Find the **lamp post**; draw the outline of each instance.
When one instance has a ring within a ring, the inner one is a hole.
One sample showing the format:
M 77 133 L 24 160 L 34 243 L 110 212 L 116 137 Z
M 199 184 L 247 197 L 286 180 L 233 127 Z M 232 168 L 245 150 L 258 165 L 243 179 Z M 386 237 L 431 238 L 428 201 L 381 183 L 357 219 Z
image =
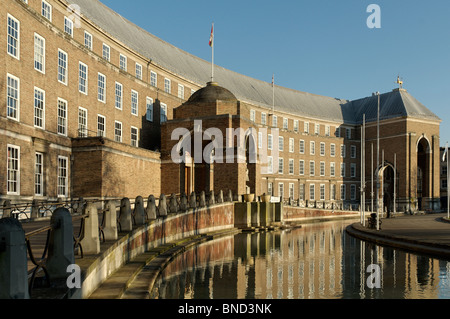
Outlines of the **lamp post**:
M 380 210 L 380 202 L 379 193 L 380 189 L 379 178 L 379 164 L 380 166 L 379 159 L 379 137 L 380 131 L 379 133 L 379 128 L 380 108 L 380 93 L 376 92 L 378 98 L 377 111 L 377 164 L 376 175 L 377 173 L 376 180 L 376 198 L 377 218 L 376 229 L 379 230 L 379 226 L 380 216 L 379 218 Z

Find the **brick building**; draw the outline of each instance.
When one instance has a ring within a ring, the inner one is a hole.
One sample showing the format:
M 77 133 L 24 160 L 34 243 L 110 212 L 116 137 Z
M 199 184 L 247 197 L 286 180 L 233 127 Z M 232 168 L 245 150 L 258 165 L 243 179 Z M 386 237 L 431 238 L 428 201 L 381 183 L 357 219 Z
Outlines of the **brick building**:
M 398 210 L 409 209 L 413 205 L 421 209 L 437 208 L 439 204 L 439 131 L 440 119 L 402 88 L 380 95 L 380 159 L 385 154 L 379 170 L 372 163 L 372 145 L 376 144 L 377 95 L 353 101 L 321 96 L 280 87 L 242 75 L 216 66 L 214 83 L 210 83 L 210 63 L 189 54 L 159 39 L 125 19 L 96 0 L 7 0 L 0 10 L 0 38 L 5 44 L 0 70 L 0 96 L 4 96 L 0 108 L 0 156 L 6 160 L 0 162 L 0 199 L 10 199 L 14 201 L 63 197 L 115 197 L 198 191 L 215 191 L 231 189 L 235 193 L 270 194 L 274 196 L 298 200 L 305 205 L 358 205 L 360 201 L 361 177 L 361 129 L 364 114 L 366 119 L 365 152 L 366 204 L 371 197 L 371 179 L 379 171 L 385 206 L 393 206 L 394 167 L 397 173 L 395 196 Z M 183 159 L 174 163 L 173 152 L 180 139 L 195 141 L 196 132 L 203 137 L 192 149 L 183 148 L 176 151 Z M 240 142 L 228 146 L 227 131 L 240 128 L 246 132 Z M 225 139 L 203 138 L 214 128 L 219 130 Z M 252 145 L 258 154 L 254 161 L 249 160 Z M 173 137 L 175 129 L 183 129 L 184 135 Z M 207 148 L 212 140 L 220 145 L 211 149 Z M 192 156 L 196 151 L 203 155 L 198 161 Z M 200 122 L 201 130 L 197 132 L 195 124 Z

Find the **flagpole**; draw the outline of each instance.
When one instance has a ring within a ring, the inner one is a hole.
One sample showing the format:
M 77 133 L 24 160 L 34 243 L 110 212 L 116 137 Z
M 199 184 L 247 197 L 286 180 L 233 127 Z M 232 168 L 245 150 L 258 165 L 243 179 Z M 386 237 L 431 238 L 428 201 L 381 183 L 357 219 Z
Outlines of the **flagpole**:
M 214 41 L 215 43 L 214 34 L 214 23 L 212 23 L 211 35 L 210 44 L 211 42 L 212 54 L 211 72 L 211 82 L 214 82 Z
M 272 82 L 272 113 L 274 113 L 275 101 L 274 86 L 274 75 L 273 73 Z
M 448 142 L 446 142 L 446 148 L 447 166 L 447 218 L 450 218 L 450 201 L 449 184 L 449 179 L 450 175 L 449 168 L 449 161 L 448 146 Z

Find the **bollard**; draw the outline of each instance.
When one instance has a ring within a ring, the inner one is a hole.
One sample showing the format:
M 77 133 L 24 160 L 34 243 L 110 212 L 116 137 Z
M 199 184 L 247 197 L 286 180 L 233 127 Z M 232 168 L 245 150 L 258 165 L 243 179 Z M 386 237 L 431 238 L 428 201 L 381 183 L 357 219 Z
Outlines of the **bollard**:
M 185 194 L 184 191 L 181 195 L 180 200 L 180 210 L 184 212 L 185 210 L 186 212 L 189 208 L 186 192 Z
M 147 206 L 146 211 L 147 216 L 149 220 L 153 220 L 157 219 L 157 212 L 155 199 L 153 195 L 150 195 L 148 198 Z
M 68 209 L 62 207 L 55 210 L 53 213 L 50 221 L 52 228 L 50 235 L 48 256 L 46 266 L 50 279 L 62 279 L 68 277 L 67 268 L 68 266 L 75 263 L 74 254 L 74 236 L 72 217 Z
M 177 195 L 173 193 L 169 201 L 169 213 L 176 214 L 178 211 L 178 204 L 176 196 Z
M 117 221 L 117 212 L 116 203 L 114 200 L 110 200 L 106 203 L 105 208 L 105 226 L 103 230 L 104 236 L 105 236 L 105 240 L 117 240 L 118 238 Z
M 87 217 L 85 217 L 84 230 L 84 234 L 83 238 L 81 242 L 82 247 L 85 254 L 98 254 L 100 251 L 99 227 L 98 218 L 98 213 L 96 204 L 90 203 L 86 206 L 86 211 Z
M 134 215 L 135 224 L 139 226 L 144 225 L 146 222 L 146 214 L 145 210 L 142 196 L 137 196 L 135 200 L 135 204 L 134 211 L 133 215 Z
M 165 194 L 161 194 L 159 202 L 158 210 L 159 214 L 159 217 L 163 216 L 167 216 L 168 213 L 167 208 L 167 202 Z
M 220 190 L 218 195 L 217 202 L 217 203 L 222 204 L 224 201 L 223 192 L 224 191 Z
M 31 212 L 30 218 L 33 219 L 40 217 L 39 214 L 39 203 L 37 199 L 33 199 L 32 203 Z
M 206 205 L 206 198 L 205 191 L 202 191 L 200 194 L 199 207 L 205 207 Z
M 123 198 L 121 201 L 120 212 L 119 219 L 120 227 L 120 231 L 125 232 L 133 231 L 132 230 L 132 224 L 131 207 L 130 200 L 127 198 Z
M 208 194 L 208 198 L 207 203 L 208 206 L 211 206 L 215 204 L 215 196 L 214 191 L 210 191 Z
M 29 299 L 27 265 L 27 251 L 24 231 L 20 222 L 13 218 L 2 218 L 0 221 L 0 299 Z

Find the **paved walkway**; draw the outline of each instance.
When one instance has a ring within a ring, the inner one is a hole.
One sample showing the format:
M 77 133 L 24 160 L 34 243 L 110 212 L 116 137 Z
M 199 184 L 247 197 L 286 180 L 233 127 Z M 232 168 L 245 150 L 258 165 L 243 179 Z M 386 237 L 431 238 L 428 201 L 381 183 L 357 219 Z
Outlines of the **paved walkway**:
M 450 222 L 446 221 L 447 214 L 433 213 L 434 214 L 414 215 L 399 215 L 394 218 L 382 219 L 381 229 L 377 231 L 363 226 L 359 222 L 351 225 L 347 228 L 347 232 L 356 237 L 365 240 L 375 242 L 378 244 L 391 246 L 408 250 L 423 254 L 427 254 L 446 259 L 450 259 Z

